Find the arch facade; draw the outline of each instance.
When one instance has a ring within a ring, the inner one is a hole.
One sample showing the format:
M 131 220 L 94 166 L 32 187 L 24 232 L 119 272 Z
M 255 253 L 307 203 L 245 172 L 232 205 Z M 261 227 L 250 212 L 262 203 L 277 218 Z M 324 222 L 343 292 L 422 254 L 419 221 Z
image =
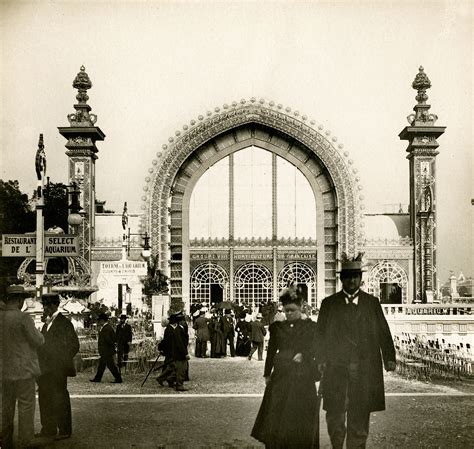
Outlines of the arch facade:
M 149 171 L 144 188 L 145 229 L 151 234 L 152 253 L 159 256 L 160 268 L 170 274 L 171 297 L 179 297 L 189 304 L 189 204 L 192 191 L 200 176 L 211 166 L 221 159 L 235 152 L 252 145 L 279 155 L 298 168 L 308 180 L 314 193 L 316 202 L 317 250 L 317 278 L 318 298 L 335 292 L 337 282 L 336 273 L 341 251 L 351 254 L 357 253 L 363 238 L 361 223 L 362 216 L 361 189 L 357 172 L 342 145 L 321 126 L 315 129 L 314 122 L 288 108 L 252 98 L 216 109 L 184 126 L 182 131 L 177 131 L 162 148 Z
M 407 274 L 399 264 L 393 261 L 383 260 L 376 264 L 369 273 L 368 278 L 368 292 L 378 298 L 381 298 L 381 284 L 391 284 L 401 289 L 401 302 L 404 304 L 408 303 L 408 278 Z

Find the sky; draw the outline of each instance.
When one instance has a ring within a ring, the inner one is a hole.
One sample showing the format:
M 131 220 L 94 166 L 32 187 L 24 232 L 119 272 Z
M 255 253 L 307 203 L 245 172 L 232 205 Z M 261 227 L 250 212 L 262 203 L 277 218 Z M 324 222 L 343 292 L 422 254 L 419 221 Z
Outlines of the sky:
M 473 275 L 473 140 L 472 117 L 473 91 L 472 2 L 454 1 L 371 1 L 300 2 L 238 1 L 231 2 L 113 1 L 52 1 L 30 2 L 0 0 L 0 100 L 0 179 L 18 179 L 22 190 L 30 193 L 35 187 L 34 157 L 40 132 L 44 134 L 49 176 L 53 182 L 67 182 L 67 159 L 64 138 L 57 132 L 57 126 L 68 126 L 67 114 L 74 112 L 75 94 L 71 83 L 83 64 L 94 86 L 89 91 L 89 103 L 98 117 L 97 124 L 107 136 L 104 142 L 98 142 L 96 189 L 98 199 L 107 200 L 106 207 L 121 212 L 125 200 L 131 213 L 140 212 L 142 189 L 156 153 L 173 133 L 199 115 L 233 101 L 255 97 L 282 104 L 309 116 L 338 138 L 360 172 L 367 212 L 384 212 L 386 204 L 407 204 L 409 187 L 406 142 L 397 138 L 416 102 L 411 84 L 421 64 L 433 84 L 428 93 L 431 112 L 440 116 L 436 125 L 447 126 L 446 133 L 438 139 L 440 146 L 437 158 L 438 270 L 441 279 L 446 279 L 450 270 Z

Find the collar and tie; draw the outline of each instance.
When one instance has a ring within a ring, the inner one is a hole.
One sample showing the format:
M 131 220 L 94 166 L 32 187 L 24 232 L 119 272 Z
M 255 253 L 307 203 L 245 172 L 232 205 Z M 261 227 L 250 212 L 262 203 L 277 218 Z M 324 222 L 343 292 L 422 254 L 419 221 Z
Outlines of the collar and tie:
M 358 304 L 358 300 L 359 290 L 358 290 L 352 294 L 350 294 L 345 291 L 342 292 L 344 292 L 345 300 L 346 304 L 351 304 L 349 305 L 357 306 Z

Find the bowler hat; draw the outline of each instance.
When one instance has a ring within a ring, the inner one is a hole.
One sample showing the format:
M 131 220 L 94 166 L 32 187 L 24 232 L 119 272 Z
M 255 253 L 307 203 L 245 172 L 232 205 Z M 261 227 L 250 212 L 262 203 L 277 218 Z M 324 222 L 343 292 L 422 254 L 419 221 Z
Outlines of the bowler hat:
M 28 296 L 28 293 L 27 293 L 22 285 L 11 285 L 6 288 L 7 297 Z
M 120 319 L 124 318 L 122 319 L 126 319 L 129 317 L 127 315 L 123 314 L 121 314 L 120 317 Z
M 106 313 L 99 313 L 98 317 L 98 321 L 108 321 L 109 317 Z

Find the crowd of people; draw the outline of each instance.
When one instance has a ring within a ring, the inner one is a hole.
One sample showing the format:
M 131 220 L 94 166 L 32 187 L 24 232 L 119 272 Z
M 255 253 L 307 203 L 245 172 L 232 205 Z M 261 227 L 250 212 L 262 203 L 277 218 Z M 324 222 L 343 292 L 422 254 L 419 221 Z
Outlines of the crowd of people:
M 157 348 L 163 357 L 157 381 L 160 386 L 173 388 L 179 392 L 186 391 L 185 382 L 189 380 L 190 334 L 194 333 L 196 358 L 246 357 L 251 360 L 256 352 L 258 361 L 263 361 L 264 347 L 267 342 L 266 360 L 262 365 L 266 388 L 251 434 L 268 448 L 317 448 L 319 439 L 319 411 L 321 397 L 326 415 L 327 428 L 333 448 L 352 447 L 365 447 L 369 431 L 370 412 L 385 410 L 383 371 L 396 370 L 396 349 L 400 370 L 412 366 L 422 367 L 422 373 L 470 371 L 471 346 L 461 344 L 455 345 L 404 334 L 393 339 L 378 299 L 360 290 L 362 274 L 361 259 L 343 261 L 340 276 L 343 290 L 323 300 L 317 322 L 310 319 L 302 312 L 304 294 L 296 285 L 291 286 L 281 293 L 279 307 L 268 321 L 260 311 L 239 310 L 236 318 L 233 308 L 216 308 L 210 311 L 205 307 L 197 308 L 188 321 L 182 311 L 171 313 Z M 13 448 L 13 427 L 15 407 L 18 402 L 20 447 L 37 447 L 58 439 L 70 438 L 72 433 L 71 407 L 66 379 L 75 375 L 74 357 L 79 350 L 79 341 L 72 324 L 58 309 L 60 300 L 58 293 L 43 294 L 44 321 L 41 331 L 36 329 L 31 317 L 21 311 L 26 294 L 22 286 L 12 285 L 6 291 L 2 322 L 5 334 L 11 336 L 11 343 L 5 346 L 3 385 L 3 415 L 2 448 Z M 117 383 L 123 383 L 121 368 L 127 361 L 133 334 L 126 315 L 122 315 L 116 329 L 111 325 L 107 313 L 98 316 L 98 344 L 99 360 L 96 373 L 90 382 L 101 382 L 105 369 L 109 369 Z M 38 384 L 41 432 L 34 434 L 35 392 Z

